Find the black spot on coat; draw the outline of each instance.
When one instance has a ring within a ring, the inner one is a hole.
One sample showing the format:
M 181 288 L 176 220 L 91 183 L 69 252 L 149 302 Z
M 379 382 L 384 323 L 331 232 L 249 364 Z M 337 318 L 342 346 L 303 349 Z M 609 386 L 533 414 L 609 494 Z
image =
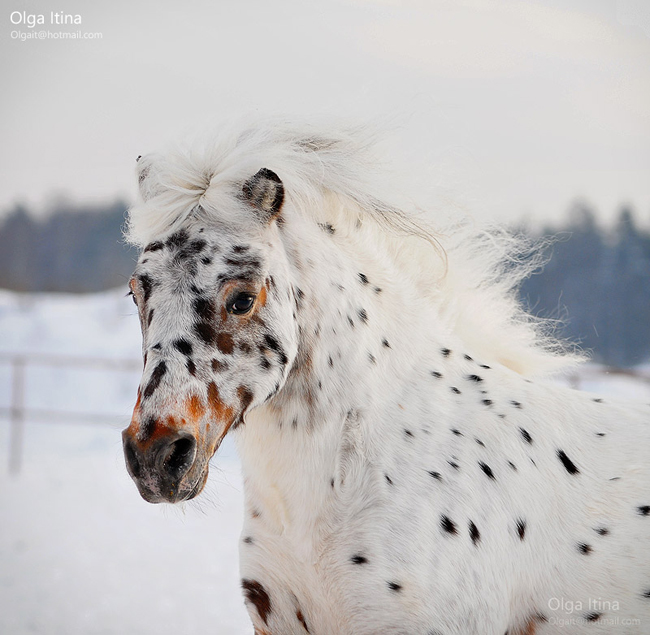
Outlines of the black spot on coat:
M 469 530 L 472 541 L 475 545 L 480 541 L 480 533 L 473 521 L 469 521 Z
M 143 293 L 143 297 L 145 302 L 149 300 L 151 293 L 155 284 L 152 279 L 148 274 L 143 274 L 138 277 Z
M 151 396 L 155 391 L 158 387 L 163 377 L 167 371 L 167 367 L 165 361 L 161 361 L 154 369 L 148 383 L 143 392 L 143 398 L 147 398 Z
M 183 354 L 188 356 L 192 354 L 192 346 L 190 342 L 184 339 L 179 339 L 174 342 L 174 346 L 177 350 Z
M 532 444 L 533 444 L 533 440 L 531 436 L 528 432 L 528 431 L 523 428 L 520 427 L 519 430 L 523 438 L 527 443 Z
M 486 464 L 482 462 L 478 462 L 481 469 L 490 479 L 495 480 L 495 477 L 493 472 L 491 468 Z
M 217 333 L 214 327 L 214 325 L 208 322 L 200 322 L 194 325 L 194 330 L 197 335 L 205 344 L 212 345 L 214 344 L 217 338 Z
M 458 532 L 455 524 L 450 518 L 445 515 L 441 517 L 440 523 L 443 530 L 448 533 L 456 535 Z
M 578 469 L 572 461 L 571 461 L 563 450 L 557 450 L 557 455 L 558 457 L 569 474 L 574 475 L 580 473 Z
M 288 359 L 282 347 L 276 338 L 269 334 L 265 334 L 264 339 L 265 342 L 268 347 L 275 352 L 276 352 L 280 360 L 280 362 L 283 366 L 288 363 Z
M 330 223 L 318 223 L 319 227 L 324 231 L 330 234 L 330 235 L 334 235 L 336 230 L 335 229 Z
M 518 519 L 516 523 L 516 527 L 519 538 L 523 541 L 525 537 L 526 529 L 526 521 L 522 519 Z
M 163 248 L 164 244 L 160 241 L 156 241 L 151 243 L 144 248 L 143 253 L 146 252 L 152 252 L 157 251 Z
M 593 612 L 588 614 L 584 615 L 584 619 L 588 622 L 594 622 L 598 620 L 602 615 L 602 613 L 597 612 Z
M 166 244 L 169 248 L 180 248 L 186 243 L 189 238 L 187 231 L 182 229 L 173 234 L 167 239 Z
M 210 298 L 200 297 L 193 300 L 193 308 L 200 321 L 213 322 L 216 317 L 216 312 L 214 303 Z

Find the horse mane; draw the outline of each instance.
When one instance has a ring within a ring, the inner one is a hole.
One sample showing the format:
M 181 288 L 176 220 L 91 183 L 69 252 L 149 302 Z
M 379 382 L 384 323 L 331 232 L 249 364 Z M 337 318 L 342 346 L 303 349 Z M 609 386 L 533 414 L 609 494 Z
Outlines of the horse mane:
M 542 247 L 526 238 L 495 227 L 479 228 L 467 220 L 436 228 L 413 201 L 418 199 L 410 187 L 407 198 L 398 178 L 388 178 L 377 149 L 383 133 L 365 126 L 318 125 L 274 119 L 226 126 L 214 134 L 159 155 L 147 155 L 138 164 L 141 201 L 130 209 L 125 234 L 127 241 L 141 247 L 178 229 L 195 210 L 212 211 L 241 210 L 241 184 L 262 167 L 271 168 L 284 181 L 286 197 L 298 211 L 320 223 L 330 223 L 346 233 L 362 227 L 363 240 L 379 243 L 423 295 L 436 303 L 443 321 L 483 362 L 499 362 L 519 373 L 531 377 L 569 369 L 582 360 L 581 354 L 553 335 L 557 323 L 533 317 L 523 307 L 516 294 L 521 283 L 543 264 Z

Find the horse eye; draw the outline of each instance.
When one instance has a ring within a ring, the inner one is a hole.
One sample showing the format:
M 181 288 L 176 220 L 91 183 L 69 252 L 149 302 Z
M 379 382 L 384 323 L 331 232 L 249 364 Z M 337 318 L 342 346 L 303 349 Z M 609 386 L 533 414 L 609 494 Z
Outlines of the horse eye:
M 243 292 L 236 295 L 228 301 L 227 306 L 228 312 L 237 315 L 242 315 L 247 313 L 252 309 L 255 299 L 255 295 Z

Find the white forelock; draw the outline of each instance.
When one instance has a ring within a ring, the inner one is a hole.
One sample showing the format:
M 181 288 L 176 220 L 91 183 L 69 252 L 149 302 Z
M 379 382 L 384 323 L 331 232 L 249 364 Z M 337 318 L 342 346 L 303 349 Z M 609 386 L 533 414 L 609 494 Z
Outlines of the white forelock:
M 527 239 L 496 228 L 478 228 L 461 218 L 452 226 L 436 226 L 435 219 L 425 218 L 419 203 L 424 197 L 426 178 L 422 178 L 422 195 L 410 187 L 408 193 L 399 179 L 388 176 L 377 146 L 381 135 L 365 126 L 319 125 L 276 120 L 225 126 L 220 132 L 161 154 L 146 156 L 138 162 L 141 201 L 130 210 L 126 236 L 128 241 L 141 247 L 178 229 L 197 208 L 226 222 L 242 222 L 241 188 L 244 182 L 262 167 L 275 171 L 283 181 L 287 203 L 300 214 L 341 227 L 364 224 L 363 240 L 374 239 L 381 243 L 423 295 L 430 298 L 453 331 L 485 360 L 497 361 L 527 376 L 567 369 L 581 359 L 551 335 L 552 323 L 529 316 L 518 301 L 517 289 L 522 280 L 539 267 L 541 257 L 538 249 Z

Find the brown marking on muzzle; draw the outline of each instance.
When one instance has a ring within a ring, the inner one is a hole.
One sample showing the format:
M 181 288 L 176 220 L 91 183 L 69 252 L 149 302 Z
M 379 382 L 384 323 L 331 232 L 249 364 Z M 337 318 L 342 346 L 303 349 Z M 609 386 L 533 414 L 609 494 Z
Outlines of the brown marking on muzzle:
M 232 424 L 234 420 L 234 412 L 232 408 L 228 406 L 221 400 L 218 388 L 214 382 L 210 382 L 208 386 L 208 406 L 213 417 L 216 421 L 223 422 L 226 426 L 224 433 L 224 435 Z
M 178 428 L 177 427 L 175 419 L 171 418 L 171 422 L 168 416 L 167 424 L 163 423 L 158 419 L 153 419 L 151 427 L 147 429 L 148 434 L 144 440 L 146 445 L 149 445 L 159 439 L 165 437 L 169 436 L 170 432 Z
M 164 424 L 159 418 L 149 417 L 141 423 L 140 412 L 134 411 L 133 417 L 129 426 L 125 432 L 131 439 L 137 442 L 141 449 L 145 449 L 155 441 L 160 438 L 168 435 L 170 431 L 176 429 L 176 420 L 172 417 L 168 417 Z
M 205 406 L 201 398 L 197 395 L 193 395 L 185 402 L 186 410 L 189 415 L 190 420 L 194 422 L 202 418 L 205 413 Z

